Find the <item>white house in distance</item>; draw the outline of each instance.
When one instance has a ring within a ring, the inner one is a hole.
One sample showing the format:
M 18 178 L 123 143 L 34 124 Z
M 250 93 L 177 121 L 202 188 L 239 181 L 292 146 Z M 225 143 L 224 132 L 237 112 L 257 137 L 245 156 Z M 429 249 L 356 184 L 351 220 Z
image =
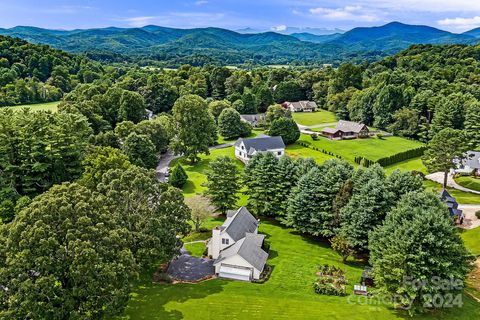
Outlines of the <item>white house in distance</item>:
M 240 115 L 242 121 L 249 123 L 252 127 L 257 127 L 258 123 L 260 122 L 264 122 L 266 118 L 265 114 L 249 114 L 247 115 Z
M 246 163 L 258 152 L 272 152 L 275 156 L 280 157 L 285 154 L 285 145 L 281 136 L 276 136 L 272 137 L 268 136 L 263 136 L 261 137 L 245 139 L 241 138 L 236 141 L 234 145 L 235 149 L 235 156 L 243 162 Z
M 214 260 L 215 273 L 220 277 L 246 281 L 250 281 L 254 279 L 259 279 L 268 258 L 268 253 L 263 250 L 262 247 L 265 236 L 258 233 L 258 229 L 259 221 L 255 219 L 245 207 L 242 207 L 236 211 L 232 210 L 227 212 L 227 218 L 224 223 L 220 226 L 215 227 L 212 231 L 212 237 L 207 244 L 208 254 Z
M 475 174 L 476 176 L 480 176 L 480 151 L 467 151 L 467 152 L 464 159 L 460 162 L 456 160 L 457 168 L 451 171 L 454 171 L 451 173 Z
M 312 101 L 300 101 L 296 102 L 285 102 L 284 106 L 289 110 L 292 112 L 313 112 L 317 111 L 318 108 L 316 103 Z

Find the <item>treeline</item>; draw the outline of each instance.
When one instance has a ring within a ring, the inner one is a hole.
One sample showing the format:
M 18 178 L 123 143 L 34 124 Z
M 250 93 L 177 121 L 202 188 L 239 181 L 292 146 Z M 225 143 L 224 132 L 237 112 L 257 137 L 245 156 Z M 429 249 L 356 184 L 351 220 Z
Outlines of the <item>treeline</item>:
M 59 50 L 55 50 L 45 45 L 34 45 L 22 40 L 0 36 L 0 106 L 58 101 L 62 98 L 63 94 L 74 89 L 78 83 L 88 83 L 100 78 L 104 71 L 101 65 L 80 56 L 69 54 Z
M 155 171 L 146 169 L 156 166 L 158 152 L 164 150 L 169 141 L 162 118 L 138 122 L 122 121 L 116 125 L 115 130 L 94 136 L 88 121 L 83 115 L 61 111 L 57 113 L 46 112 L 14 111 L 8 108 L 0 111 L 0 318 L 11 319 L 29 318 L 54 319 L 77 317 L 99 319 L 120 314 L 129 302 L 131 288 L 141 274 L 152 273 L 160 265 L 178 254 L 181 244 L 178 236 L 189 232 L 190 209 L 186 206 L 181 190 L 159 182 Z

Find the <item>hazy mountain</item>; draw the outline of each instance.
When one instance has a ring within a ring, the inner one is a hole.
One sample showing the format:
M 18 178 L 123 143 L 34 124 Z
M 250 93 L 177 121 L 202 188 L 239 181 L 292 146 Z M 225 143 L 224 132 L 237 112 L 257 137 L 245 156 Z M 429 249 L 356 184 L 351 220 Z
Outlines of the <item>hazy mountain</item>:
M 316 35 L 309 33 L 294 33 L 290 35 L 302 41 L 306 41 L 316 43 L 325 43 L 339 38 L 343 34 L 337 33 L 325 35 Z
M 375 50 L 387 51 L 391 52 L 401 50 L 413 44 L 471 44 L 476 42 L 475 38 L 469 35 L 463 34 L 456 34 L 427 26 L 402 24 L 398 22 L 392 22 L 379 27 L 363 27 L 355 28 L 345 33 L 339 37 L 333 40 L 336 44 L 349 46 L 353 49 L 363 50 L 367 48 Z
M 477 28 L 473 29 L 463 33 L 465 35 L 472 36 L 478 38 L 480 37 L 480 28 Z
M 331 29 L 326 28 L 294 27 L 281 26 L 268 29 L 258 29 L 248 28 L 237 30 L 235 32 L 248 34 L 249 33 L 260 33 L 272 31 L 278 33 L 287 35 L 300 34 L 306 33 L 314 35 L 327 35 L 339 33 L 344 33 L 345 31 L 337 28 Z
M 297 61 L 327 63 L 335 63 L 347 60 L 351 61 L 374 60 L 404 49 L 413 44 L 472 44 L 480 41 L 473 35 L 480 31 L 473 30 L 469 33 L 456 34 L 426 26 L 417 26 L 393 22 L 383 26 L 356 28 L 342 34 L 338 33 L 320 35 L 307 32 L 300 32 L 287 35 L 278 32 L 244 33 L 218 28 L 177 29 L 151 25 L 140 28 L 108 28 L 77 30 L 52 30 L 21 26 L 8 29 L 0 29 L 0 34 L 21 38 L 34 43 L 44 43 L 71 52 L 88 52 L 93 58 L 106 59 L 113 56 L 118 60 L 146 58 L 161 61 L 171 64 L 189 63 L 196 64 L 210 63 L 237 64 L 253 61 L 260 63 L 270 63 L 281 64 Z M 292 31 L 296 28 L 285 28 L 282 32 Z M 321 32 L 317 29 L 312 28 L 307 30 Z

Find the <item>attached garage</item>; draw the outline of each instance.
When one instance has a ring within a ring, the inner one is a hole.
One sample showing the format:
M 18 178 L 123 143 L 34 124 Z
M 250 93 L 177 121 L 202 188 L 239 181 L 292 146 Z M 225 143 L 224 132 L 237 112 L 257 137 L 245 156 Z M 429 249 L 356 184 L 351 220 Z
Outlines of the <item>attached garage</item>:
M 246 281 L 251 281 L 252 275 L 252 269 L 225 265 L 221 265 L 219 275 L 219 277 L 239 280 Z

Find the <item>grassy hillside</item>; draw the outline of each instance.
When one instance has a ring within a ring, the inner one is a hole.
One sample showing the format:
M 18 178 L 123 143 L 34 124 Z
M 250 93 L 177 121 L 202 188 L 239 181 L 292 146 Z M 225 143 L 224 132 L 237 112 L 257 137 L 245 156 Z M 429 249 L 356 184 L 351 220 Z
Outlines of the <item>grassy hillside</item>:
M 19 110 L 24 108 L 28 108 L 34 111 L 49 111 L 56 112 L 58 108 L 59 100 L 55 102 L 44 103 L 34 104 L 20 105 L 16 106 L 4 107 L 6 108 L 10 108 L 13 110 Z

